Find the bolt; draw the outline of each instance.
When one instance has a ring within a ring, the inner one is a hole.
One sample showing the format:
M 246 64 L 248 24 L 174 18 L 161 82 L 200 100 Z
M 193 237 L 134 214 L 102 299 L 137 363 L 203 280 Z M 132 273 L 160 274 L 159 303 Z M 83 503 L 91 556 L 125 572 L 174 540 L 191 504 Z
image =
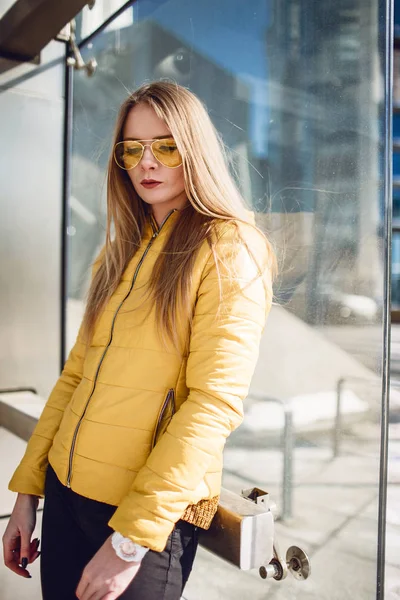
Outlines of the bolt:
M 296 558 L 292 558 L 289 564 L 289 568 L 297 572 L 298 571 L 301 569 L 301 565 L 298 559 Z

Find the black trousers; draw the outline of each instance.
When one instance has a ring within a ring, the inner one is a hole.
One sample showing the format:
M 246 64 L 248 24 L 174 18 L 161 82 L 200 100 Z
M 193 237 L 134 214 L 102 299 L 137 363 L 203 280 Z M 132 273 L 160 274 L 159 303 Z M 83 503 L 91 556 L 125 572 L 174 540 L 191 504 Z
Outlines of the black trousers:
M 60 483 L 53 469 L 49 466 L 46 479 L 41 546 L 41 577 L 43 600 L 76 600 L 75 592 L 84 568 L 93 556 L 113 531 L 107 524 L 116 508 L 107 504 L 91 500 L 77 494 Z M 125 592 L 120 596 L 121 600 L 179 600 L 192 568 L 198 544 L 198 532 L 196 527 L 183 521 L 179 521 L 169 537 L 164 552 L 148 551 L 135 578 Z

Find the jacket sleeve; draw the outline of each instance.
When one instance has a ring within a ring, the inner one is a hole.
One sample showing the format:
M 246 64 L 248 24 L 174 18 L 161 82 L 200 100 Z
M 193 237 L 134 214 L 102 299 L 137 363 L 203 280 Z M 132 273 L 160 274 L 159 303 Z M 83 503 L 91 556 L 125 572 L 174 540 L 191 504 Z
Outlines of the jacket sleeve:
M 44 484 L 48 463 L 47 456 L 62 419 L 64 411 L 82 378 L 83 367 L 86 345 L 82 335 L 82 326 L 76 341 L 69 355 L 62 372 L 51 393 L 35 428 L 29 441 L 23 458 L 16 470 L 9 484 L 9 490 L 16 492 L 40 496 L 44 496 Z
M 198 291 L 192 328 L 186 374 L 186 382 L 189 389 L 188 397 L 173 417 L 167 429 L 150 454 L 146 463 L 139 472 L 128 495 L 124 499 L 109 522 L 110 526 L 132 540 L 155 551 L 162 551 L 175 524 L 181 517 L 188 505 L 192 503 L 208 469 L 222 453 L 227 436 L 241 423 L 243 416 L 242 404 L 247 394 L 257 361 L 261 336 L 270 306 L 272 294 L 269 269 L 264 277 L 254 280 L 257 270 L 245 246 L 241 245 L 233 252 L 230 235 L 224 235 L 217 244 L 217 256 L 223 260 L 225 267 L 211 256 L 206 264 Z M 265 242 L 255 247 L 257 262 L 268 261 Z M 219 286 L 218 271 L 222 279 Z

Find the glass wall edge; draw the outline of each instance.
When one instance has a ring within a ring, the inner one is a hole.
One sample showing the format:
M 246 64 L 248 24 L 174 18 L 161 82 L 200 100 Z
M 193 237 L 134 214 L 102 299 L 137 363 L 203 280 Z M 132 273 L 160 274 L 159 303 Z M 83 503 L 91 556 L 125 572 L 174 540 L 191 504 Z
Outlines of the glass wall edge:
M 383 336 L 382 381 L 381 433 L 380 458 L 379 493 L 378 529 L 377 564 L 377 577 L 376 596 L 377 600 L 384 600 L 385 566 L 386 520 L 388 471 L 389 415 L 390 378 L 391 304 L 391 266 L 392 244 L 392 161 L 393 139 L 392 117 L 393 111 L 393 53 L 394 31 L 394 0 L 382 0 L 384 16 L 385 53 L 384 60 L 385 93 L 384 116 L 385 121 L 384 138 L 384 236 L 383 244 L 384 252 L 384 287 Z
M 107 28 L 110 23 L 111 23 L 131 6 L 137 2 L 137 0 L 128 0 L 128 1 L 103 22 L 98 28 L 85 38 L 78 43 L 78 47 L 81 49 L 85 47 L 91 40 L 95 38 L 103 31 Z
M 69 217 L 68 216 L 68 209 L 71 191 L 71 171 L 72 137 L 73 101 L 73 67 L 67 65 L 67 60 L 70 50 L 69 44 L 66 44 L 64 86 L 64 132 L 63 165 L 62 200 L 61 239 L 62 246 L 61 251 L 60 306 L 60 337 L 61 349 L 60 356 L 61 362 L 60 369 L 62 372 L 66 358 L 66 349 L 67 307 L 68 283 L 68 243 L 67 230 Z

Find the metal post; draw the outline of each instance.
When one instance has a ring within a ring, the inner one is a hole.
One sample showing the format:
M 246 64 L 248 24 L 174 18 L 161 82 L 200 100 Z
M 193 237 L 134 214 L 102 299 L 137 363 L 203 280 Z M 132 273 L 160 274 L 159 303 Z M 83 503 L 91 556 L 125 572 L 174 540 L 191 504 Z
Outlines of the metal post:
M 282 431 L 283 470 L 282 481 L 282 491 L 281 493 L 282 511 L 278 519 L 287 519 L 292 517 L 292 498 L 293 476 L 293 451 L 294 441 L 293 418 L 293 413 L 290 404 L 278 398 L 267 396 L 263 394 L 253 392 L 249 397 L 255 400 L 279 404 L 282 408 L 284 413 L 284 427 Z
M 285 421 L 283 435 L 283 469 L 282 492 L 282 510 L 281 519 L 285 520 L 292 517 L 292 497 L 293 475 L 293 416 L 291 408 L 285 406 L 284 411 Z
M 337 458 L 339 454 L 340 448 L 340 439 L 342 423 L 341 422 L 341 408 L 342 392 L 345 379 L 344 378 L 340 378 L 337 383 L 336 396 L 336 409 L 335 422 L 333 430 L 333 458 Z

